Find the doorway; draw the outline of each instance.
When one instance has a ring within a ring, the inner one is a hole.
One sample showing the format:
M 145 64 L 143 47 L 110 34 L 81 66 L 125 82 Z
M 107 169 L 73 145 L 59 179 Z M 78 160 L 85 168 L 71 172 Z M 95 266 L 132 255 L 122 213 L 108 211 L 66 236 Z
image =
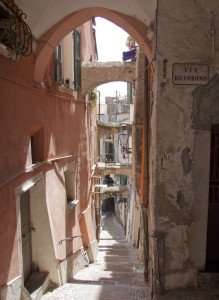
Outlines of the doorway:
M 210 171 L 209 194 L 208 218 L 207 242 L 206 268 L 206 272 L 219 272 L 219 239 L 218 241 L 219 233 L 219 124 L 212 126 L 211 135 L 211 140 L 210 163 Z
M 57 269 L 57 264 L 54 249 L 46 198 L 45 180 L 44 175 L 40 174 L 35 177 L 24 182 L 17 190 L 18 199 L 17 197 L 20 231 L 20 249 L 21 273 L 23 273 L 23 284 L 27 292 L 34 297 L 39 293 L 39 294 L 47 288 L 49 279 L 55 283 L 59 283 L 59 275 Z
M 32 243 L 31 228 L 30 207 L 30 195 L 29 191 L 28 191 L 21 193 L 20 199 L 20 203 L 21 223 L 21 227 L 22 247 L 23 269 L 24 278 L 24 282 L 27 280 L 31 273 L 32 269 Z

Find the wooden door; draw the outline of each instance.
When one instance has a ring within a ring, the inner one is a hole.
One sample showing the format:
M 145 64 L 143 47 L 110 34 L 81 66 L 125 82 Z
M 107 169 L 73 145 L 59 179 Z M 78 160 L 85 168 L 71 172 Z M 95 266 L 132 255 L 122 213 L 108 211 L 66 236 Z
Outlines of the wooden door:
M 26 280 L 29 276 L 31 272 L 32 262 L 32 255 L 31 234 L 31 230 L 30 209 L 30 199 L 29 192 L 26 192 L 21 194 L 20 206 L 21 218 L 21 224 L 22 244 L 23 265 L 24 280 Z
M 208 219 L 207 243 L 207 248 L 206 267 L 207 271 L 212 272 L 219 272 L 219 124 L 212 126 L 211 141 L 210 167 L 210 173 L 209 194 L 209 198 Z

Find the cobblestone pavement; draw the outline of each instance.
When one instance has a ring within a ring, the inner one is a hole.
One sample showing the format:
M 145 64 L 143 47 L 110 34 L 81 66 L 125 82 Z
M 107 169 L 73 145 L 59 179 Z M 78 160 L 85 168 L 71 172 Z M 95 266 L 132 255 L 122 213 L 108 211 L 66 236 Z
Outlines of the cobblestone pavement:
M 136 300 L 147 299 L 148 290 L 145 286 L 142 268 L 138 265 L 136 252 L 128 243 L 125 239 L 122 227 L 119 225 L 114 216 L 109 215 L 103 218 L 103 228 L 99 245 L 99 251 L 97 261 L 93 264 L 77 273 L 73 279 L 72 283 L 68 283 L 58 288 L 51 293 L 48 293 L 41 298 L 44 300 L 96 300 Z

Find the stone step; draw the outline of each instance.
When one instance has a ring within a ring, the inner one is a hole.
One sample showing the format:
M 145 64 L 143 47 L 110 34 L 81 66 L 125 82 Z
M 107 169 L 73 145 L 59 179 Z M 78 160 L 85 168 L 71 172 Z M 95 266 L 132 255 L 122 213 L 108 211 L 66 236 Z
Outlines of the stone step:
M 144 275 L 144 267 L 138 262 L 136 252 L 126 240 L 121 227 L 114 217 L 104 218 L 104 229 L 107 228 L 108 231 L 104 230 L 101 232 L 101 238 L 99 246 L 99 252 L 96 262 L 89 265 L 89 267 L 78 272 L 71 281 L 71 283 L 66 284 L 47 295 L 43 296 L 42 300 L 91 300 L 144 300 L 148 299 L 149 291 L 145 286 Z
M 69 300 L 88 300 L 86 299 L 93 300 L 116 300 L 114 299 L 123 300 L 143 300 L 147 299 L 149 292 L 145 287 L 133 286 L 117 284 L 98 284 L 92 283 L 94 284 L 88 283 L 82 284 L 72 283 L 68 283 L 57 289 L 53 293 L 45 294 L 42 298 L 42 300 L 56 300 L 60 299 Z
M 133 285 L 137 285 L 142 287 L 145 286 L 144 278 L 143 274 L 138 274 L 122 272 L 119 273 L 103 272 L 94 273 L 94 271 L 92 275 L 87 274 L 89 275 L 84 274 L 79 276 L 74 277 L 73 282 L 82 283 L 87 283 L 91 282 L 93 283 L 100 284 L 109 283 L 114 284 Z

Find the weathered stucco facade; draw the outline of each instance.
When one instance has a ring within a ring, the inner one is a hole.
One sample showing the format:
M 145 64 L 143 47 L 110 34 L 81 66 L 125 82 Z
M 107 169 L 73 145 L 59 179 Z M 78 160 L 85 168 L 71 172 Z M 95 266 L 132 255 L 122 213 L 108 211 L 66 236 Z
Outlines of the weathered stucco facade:
M 218 52 L 217 48 L 218 38 L 217 29 L 218 25 L 216 17 L 218 6 L 216 1 L 211 1 L 207 4 L 202 1 L 197 2 L 183 1 L 162 1 L 158 2 L 157 31 L 157 50 L 156 57 L 157 83 L 152 112 L 152 134 L 151 153 L 152 171 L 150 204 L 154 211 L 154 232 L 157 240 L 156 245 L 158 249 L 159 275 L 161 288 L 170 289 L 190 286 L 197 287 L 199 271 L 205 271 L 206 259 L 209 180 L 210 156 L 210 147 L 211 125 L 218 123 L 217 110 L 217 78 Z M 173 83 L 173 67 L 174 63 L 195 63 L 209 66 L 209 84 L 202 86 L 195 83 L 177 85 Z

